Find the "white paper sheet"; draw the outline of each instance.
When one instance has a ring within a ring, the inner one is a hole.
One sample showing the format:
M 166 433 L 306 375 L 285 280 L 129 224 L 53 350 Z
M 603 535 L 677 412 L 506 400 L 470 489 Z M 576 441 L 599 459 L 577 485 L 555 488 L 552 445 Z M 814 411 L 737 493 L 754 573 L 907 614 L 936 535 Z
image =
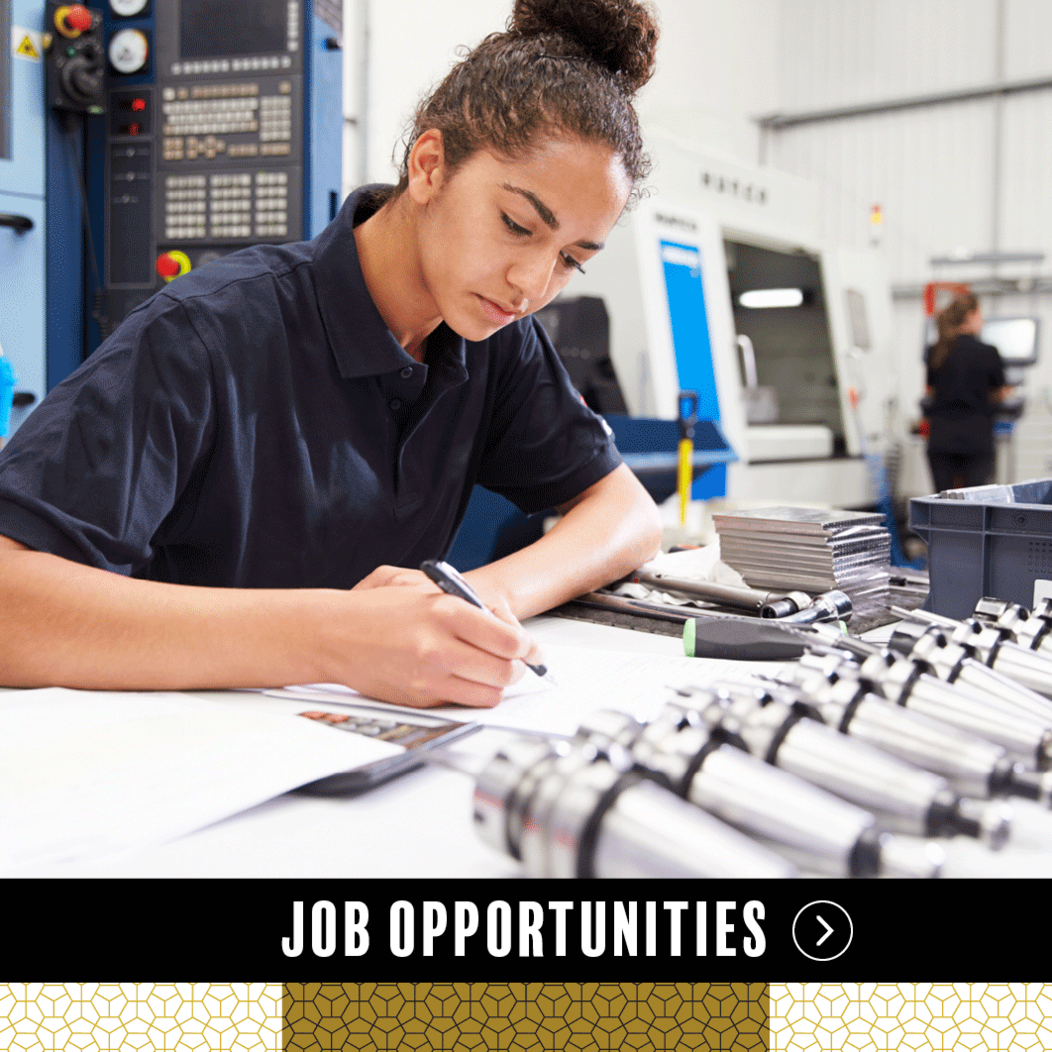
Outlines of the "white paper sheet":
M 334 729 L 294 715 L 255 711 L 247 698 L 238 706 L 173 693 L 93 692 L 50 688 L 0 693 L 0 875 L 29 875 L 66 862 L 113 853 L 174 838 L 236 813 L 320 777 L 401 752 L 399 746 Z
M 675 688 L 684 685 L 708 686 L 719 680 L 741 681 L 753 674 L 773 675 L 782 663 L 727 661 L 629 652 L 619 652 L 545 644 L 545 657 L 555 684 L 529 673 L 507 690 L 501 702 L 492 710 L 448 706 L 425 710 L 430 714 L 458 721 L 475 721 L 484 725 L 569 735 L 574 733 L 586 715 L 598 709 L 611 709 L 628 713 L 640 719 L 652 719 L 670 699 Z M 359 703 L 360 694 L 339 685 L 315 684 L 291 687 L 269 693 L 278 697 L 309 699 L 331 703 Z M 388 711 L 406 712 L 403 707 L 370 700 L 367 705 Z
M 419 711 L 375 701 L 341 686 L 318 684 L 265 692 L 226 692 L 211 699 L 176 693 L 74 691 L 58 688 L 0 693 L 0 875 L 62 875 L 63 864 L 101 858 L 173 839 L 244 810 L 312 780 L 400 752 L 400 747 L 296 717 L 294 713 L 312 708 L 380 714 L 391 712 L 423 722 L 436 718 L 560 735 L 572 735 L 590 712 L 612 708 L 646 720 L 659 713 L 677 685 L 707 685 L 720 678 L 739 680 L 755 671 L 770 673 L 775 665 L 547 645 L 546 659 L 556 684 L 527 673 L 494 709 L 445 707 Z

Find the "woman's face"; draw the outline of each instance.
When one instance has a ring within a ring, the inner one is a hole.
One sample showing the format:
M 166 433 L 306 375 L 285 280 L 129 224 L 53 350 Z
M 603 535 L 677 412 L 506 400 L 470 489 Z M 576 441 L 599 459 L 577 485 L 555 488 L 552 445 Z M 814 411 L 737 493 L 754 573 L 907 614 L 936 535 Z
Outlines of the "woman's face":
M 503 326 L 548 304 L 601 247 L 624 208 L 632 186 L 618 157 L 609 148 L 573 140 L 553 140 L 536 147 L 526 158 L 510 161 L 485 151 L 477 152 L 450 175 L 439 157 L 423 191 L 419 184 L 410 191 L 421 208 L 417 233 L 422 280 L 438 313 L 453 330 L 468 340 L 484 340 Z

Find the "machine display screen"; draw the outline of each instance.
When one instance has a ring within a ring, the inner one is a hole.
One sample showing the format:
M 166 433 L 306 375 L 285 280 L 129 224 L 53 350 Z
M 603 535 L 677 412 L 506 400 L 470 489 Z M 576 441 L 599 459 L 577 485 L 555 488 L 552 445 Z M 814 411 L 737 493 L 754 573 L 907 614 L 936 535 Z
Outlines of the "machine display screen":
M 1037 360 L 1039 323 L 1036 317 L 992 317 L 984 319 L 980 337 L 982 342 L 996 346 L 1003 362 L 1006 366 L 1034 364 Z
M 286 0 L 256 0 L 252 4 L 235 3 L 230 0 L 182 0 L 180 19 L 180 57 L 185 60 L 231 55 L 268 55 L 287 51 L 288 7 Z
M 1039 318 L 1027 316 L 1012 317 L 985 317 L 979 337 L 981 341 L 996 347 L 1004 364 L 1008 366 L 1033 365 L 1038 359 Z M 934 319 L 928 318 L 925 325 L 925 344 L 930 347 L 938 340 L 938 332 Z

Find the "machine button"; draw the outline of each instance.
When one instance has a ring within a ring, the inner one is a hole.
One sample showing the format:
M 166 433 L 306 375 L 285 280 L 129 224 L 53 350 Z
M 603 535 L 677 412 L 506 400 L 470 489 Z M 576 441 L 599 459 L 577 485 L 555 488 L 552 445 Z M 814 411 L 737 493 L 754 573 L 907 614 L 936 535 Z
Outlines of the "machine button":
M 91 29 L 93 24 L 93 16 L 87 8 L 79 4 L 63 5 L 54 10 L 54 23 L 60 34 L 71 39 L 75 38 Z
M 81 5 L 72 5 L 66 15 L 66 23 L 72 28 L 80 32 L 84 32 L 91 28 L 93 19 L 91 14 L 86 8 Z
M 173 250 L 161 254 L 157 259 L 155 265 L 156 272 L 168 283 L 191 269 L 190 259 L 183 251 Z
M 169 253 L 165 253 L 158 257 L 155 266 L 159 275 L 165 278 L 173 278 L 178 275 L 179 267 L 179 263 Z

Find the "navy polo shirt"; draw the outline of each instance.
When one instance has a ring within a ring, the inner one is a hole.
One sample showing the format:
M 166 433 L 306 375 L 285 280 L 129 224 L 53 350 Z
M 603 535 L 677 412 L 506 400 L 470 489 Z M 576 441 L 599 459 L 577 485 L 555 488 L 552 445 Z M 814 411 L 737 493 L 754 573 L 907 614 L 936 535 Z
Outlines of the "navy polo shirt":
M 599 419 L 581 403 L 543 330 L 532 318 L 514 322 L 483 342 L 466 342 L 443 324 L 429 337 L 425 365 L 410 358 L 387 328 L 365 288 L 352 227 L 373 212 L 378 188 L 366 187 L 349 197 L 334 222 L 311 242 L 255 247 L 225 256 L 176 280 L 132 313 L 97 351 L 32 412 L 0 455 L 0 533 L 34 548 L 123 574 L 175 583 L 246 587 L 351 587 L 380 564 L 414 567 L 447 551 L 476 482 L 501 494 L 530 514 L 570 500 L 614 469 L 621 460 Z

